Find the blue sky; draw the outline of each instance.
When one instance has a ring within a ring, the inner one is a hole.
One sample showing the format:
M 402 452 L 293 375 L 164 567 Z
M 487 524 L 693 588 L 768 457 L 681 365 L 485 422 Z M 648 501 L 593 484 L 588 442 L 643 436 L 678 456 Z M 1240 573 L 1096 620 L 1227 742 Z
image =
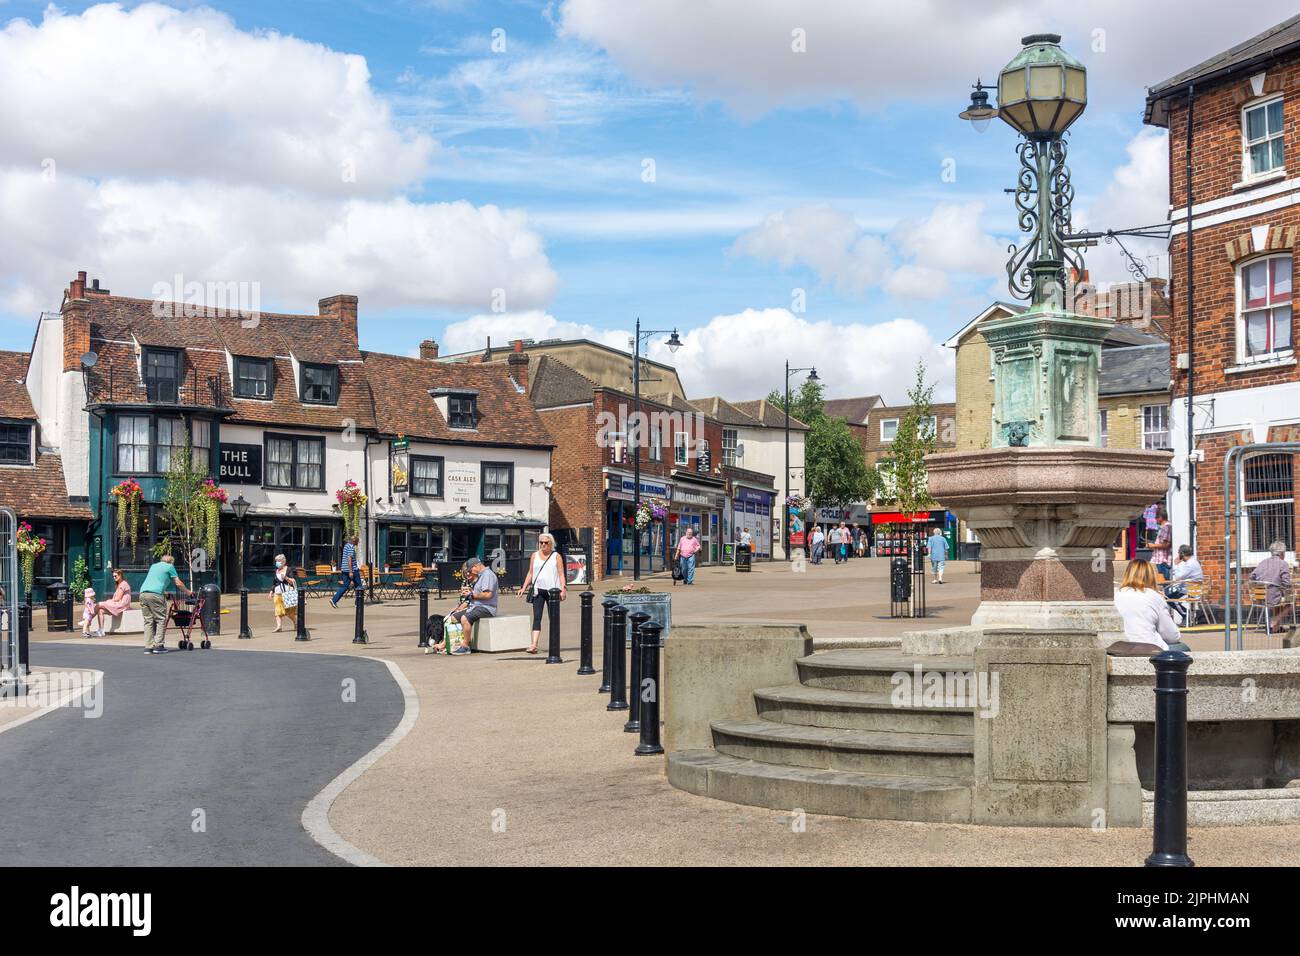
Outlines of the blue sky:
M 918 357 L 950 395 L 951 355 L 938 344 L 996 297 L 1007 298 L 1002 263 L 1013 230 L 1014 134 L 1000 123 L 979 134 L 956 118 L 977 75 L 990 83 L 1026 33 L 1055 30 L 1090 71 L 1091 102 L 1070 143 L 1078 219 L 1091 225 L 1125 227 L 1162 219 L 1167 202 L 1164 137 L 1140 124 L 1145 87 L 1290 15 L 1281 2 L 1225 11 L 1222 5 L 1024 2 L 986 4 L 651 0 L 536 2 L 227 2 L 113 9 L 0 0 L 0 104 L 0 124 L 13 132 L 0 149 L 0 288 L 0 348 L 27 349 L 37 312 L 57 307 L 65 282 L 81 267 L 118 293 L 147 297 L 171 277 L 258 283 L 261 308 L 310 312 L 317 298 L 345 290 L 361 295 L 363 347 L 408 354 L 427 336 L 455 349 L 480 345 L 486 336 L 587 334 L 620 345 L 638 314 L 649 327 L 680 327 L 688 344 L 677 359 L 691 392 L 751 399 L 778 384 L 784 359 L 821 366 L 831 396 L 880 392 L 896 403 Z M 1100 250 L 1088 261 L 1095 279 L 1126 279 L 1113 250 Z M 1148 247 L 1155 272 L 1168 274 L 1161 249 Z M 37 176 L 52 158 L 59 176 Z

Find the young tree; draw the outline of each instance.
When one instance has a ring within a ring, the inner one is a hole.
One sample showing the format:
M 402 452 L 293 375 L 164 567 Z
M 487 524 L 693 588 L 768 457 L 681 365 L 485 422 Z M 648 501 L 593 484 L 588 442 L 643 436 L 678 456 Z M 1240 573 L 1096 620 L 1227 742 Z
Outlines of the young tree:
M 177 566 L 188 567 L 188 585 L 194 588 L 194 571 L 205 572 L 215 556 L 215 548 L 208 548 L 208 517 L 209 507 L 203 487 L 208 477 L 207 467 L 195 463 L 190 434 L 186 431 L 184 448 L 173 448 L 169 468 L 165 479 L 161 515 L 168 533 L 160 537 L 153 550 L 157 559 L 170 552 L 177 559 Z
M 899 512 L 907 516 L 930 510 L 935 503 L 928 490 L 928 478 L 924 458 L 935 450 L 936 438 L 936 422 L 932 413 L 933 383 L 926 384 L 926 371 L 923 361 L 917 361 L 915 385 L 907 392 L 912 403 L 900 422 L 890 449 L 891 456 L 883 467 L 887 474 L 884 483 L 884 491 L 887 497 L 893 500 Z

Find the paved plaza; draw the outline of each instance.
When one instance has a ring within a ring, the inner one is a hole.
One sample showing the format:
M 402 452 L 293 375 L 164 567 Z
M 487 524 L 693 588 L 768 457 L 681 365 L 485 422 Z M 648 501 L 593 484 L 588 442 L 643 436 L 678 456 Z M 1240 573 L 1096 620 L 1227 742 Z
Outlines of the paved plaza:
M 368 646 L 352 644 L 353 605 L 332 609 L 322 599 L 309 602 L 310 643 L 295 642 L 291 633 L 271 634 L 269 606 L 253 596 L 252 641 L 237 641 L 237 614 L 226 614 L 214 650 L 133 660 L 128 703 L 136 720 L 149 719 L 141 700 L 153 685 L 135 671 L 154 665 L 166 669 L 166 694 L 157 695 L 159 709 L 176 707 L 175 698 L 189 701 L 160 732 L 181 724 L 187 733 L 217 735 L 203 744 L 215 753 L 258 734 L 276 736 L 292 725 L 350 757 L 329 762 L 336 770 L 368 750 L 402 718 L 401 694 L 386 682 L 359 681 L 370 723 L 363 732 L 302 697 L 299 681 L 286 682 L 281 708 L 265 679 L 256 683 L 259 703 L 254 709 L 247 692 L 231 697 L 209 678 L 206 656 L 223 660 L 222 673 L 284 673 L 280 662 L 268 672 L 256 656 L 269 650 L 297 655 L 363 655 L 396 664 L 418 697 L 418 715 L 408 733 L 336 796 L 327 818 L 336 835 L 361 853 L 393 865 L 505 864 L 796 865 L 804 864 L 1137 866 L 1150 850 L 1150 829 L 1107 830 L 996 828 L 808 816 L 802 823 L 787 813 L 722 803 L 670 788 L 661 757 L 634 757 L 635 736 L 621 730 L 626 714 L 607 713 L 598 676 L 577 676 L 579 603 L 575 589 L 563 612 L 563 666 L 520 653 L 449 658 L 425 654 L 417 645 L 415 603 L 387 603 L 367 608 Z M 801 575 L 780 564 L 761 564 L 748 576 L 726 568 L 700 569 L 695 587 L 674 586 L 666 576 L 648 580 L 649 587 L 672 591 L 674 622 L 804 622 L 815 640 L 896 635 L 907 629 L 966 623 L 977 602 L 978 578 L 973 565 L 950 563 L 945 586 L 929 588 L 930 617 L 923 622 L 889 620 L 884 561 L 869 559 L 811 567 Z M 1198 865 L 1300 864 L 1300 827 L 1193 828 L 1190 851 Z M 101 666 L 67 652 L 65 641 L 85 650 L 140 643 L 136 637 L 87 640 L 43 632 L 39 614 L 31 659 L 37 665 Z M 281 799 L 293 804 L 276 825 L 293 829 L 309 794 L 302 786 L 286 788 Z M 247 801 L 257 768 L 225 781 L 224 798 Z M 244 720 L 184 721 L 186 713 L 220 713 L 222 707 L 249 708 Z M 0 736 L 0 749 L 39 727 L 60 718 L 57 713 Z M 350 674 L 346 661 L 334 656 L 327 693 L 336 701 L 338 680 Z M 113 669 L 106 665 L 106 712 L 114 708 Z M 518 596 L 502 595 L 503 611 L 526 609 Z M 172 766 L 162 760 L 153 771 L 166 776 Z M 292 833 L 274 837 L 290 846 Z

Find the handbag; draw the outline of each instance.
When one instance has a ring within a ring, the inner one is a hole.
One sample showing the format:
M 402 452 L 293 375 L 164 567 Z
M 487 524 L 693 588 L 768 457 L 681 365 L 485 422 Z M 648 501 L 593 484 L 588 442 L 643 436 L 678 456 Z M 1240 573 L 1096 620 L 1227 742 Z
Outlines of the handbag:
M 674 563 L 672 570 L 672 579 L 675 581 L 679 581 L 684 579 L 684 573 L 678 563 Z
M 285 609 L 292 609 L 297 607 L 299 602 L 298 593 L 295 586 L 285 585 L 282 588 L 281 595 Z

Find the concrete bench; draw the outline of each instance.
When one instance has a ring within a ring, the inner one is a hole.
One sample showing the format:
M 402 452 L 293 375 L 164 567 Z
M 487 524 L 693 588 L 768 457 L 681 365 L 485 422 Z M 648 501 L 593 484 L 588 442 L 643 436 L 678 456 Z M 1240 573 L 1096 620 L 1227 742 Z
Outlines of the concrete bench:
M 494 617 L 483 618 L 475 622 L 471 642 L 472 650 L 484 652 L 499 652 L 525 650 L 531 643 L 531 619 L 529 615 L 505 615 Z
M 144 625 L 142 611 L 136 607 L 125 611 L 121 614 L 116 616 L 105 616 L 105 635 L 122 634 L 144 634 Z

